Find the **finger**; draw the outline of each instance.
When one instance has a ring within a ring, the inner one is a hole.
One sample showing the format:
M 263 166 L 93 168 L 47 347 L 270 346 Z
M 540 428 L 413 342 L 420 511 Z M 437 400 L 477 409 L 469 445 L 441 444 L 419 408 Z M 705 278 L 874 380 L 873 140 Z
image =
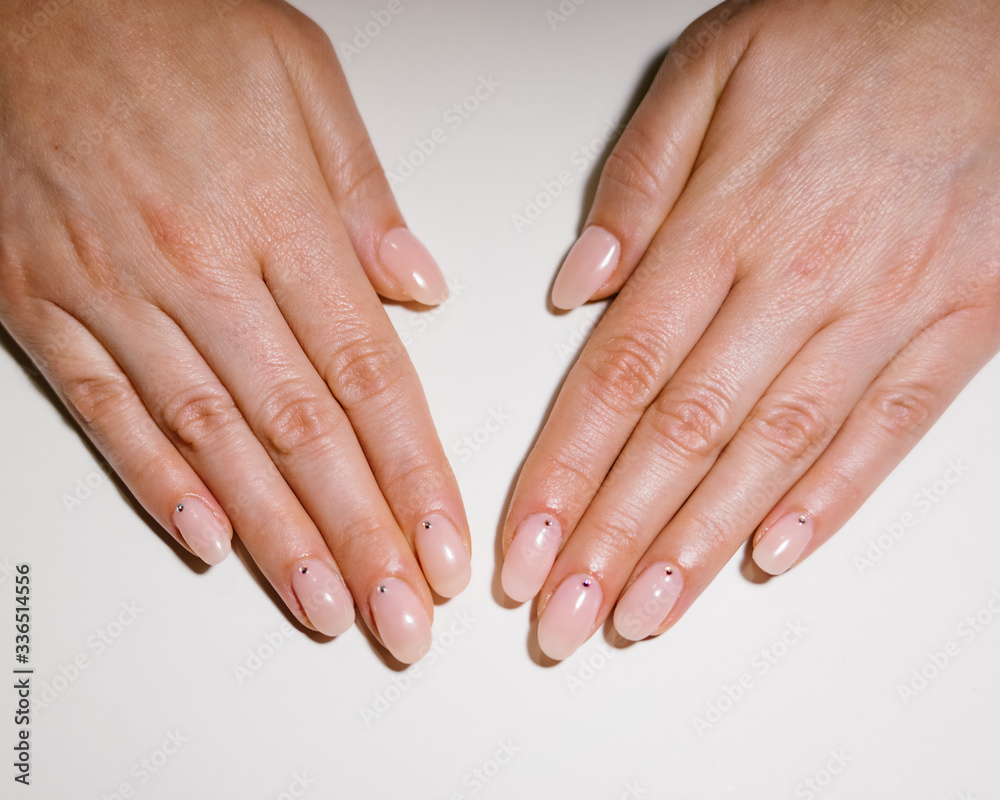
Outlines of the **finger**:
M 645 537 L 635 546 L 604 542 L 618 551 L 616 569 L 602 579 L 612 597 L 620 595 L 615 611 L 615 627 L 626 639 L 639 640 L 677 621 L 749 536 L 769 508 L 814 464 L 898 343 L 878 341 L 879 319 L 855 317 L 835 322 L 816 334 L 792 359 L 752 409 L 711 468 L 690 495 L 668 512 L 668 520 L 650 543 Z M 870 342 L 859 355 L 857 341 Z
M 448 291 L 443 274 L 432 256 L 406 226 L 354 101 L 329 38 L 316 24 L 299 12 L 288 7 L 295 33 L 286 39 L 278 36 L 277 41 L 305 122 L 307 134 L 330 193 L 347 229 L 354 249 L 372 285 L 381 296 L 396 300 L 412 299 L 426 305 L 435 305 L 446 299 Z
M 838 434 L 813 467 L 785 494 L 765 518 L 754 536 L 753 559 L 765 572 L 781 574 L 813 552 L 839 530 L 922 437 L 973 376 L 992 357 L 1000 340 L 1000 322 L 995 315 L 980 309 L 970 309 L 949 315 L 923 331 L 892 361 L 867 390 Z M 950 474 L 959 480 L 963 466 L 949 464 Z
M 202 478 L 227 513 L 257 565 L 292 612 L 305 624 L 334 637 L 350 628 L 354 620 L 353 601 L 326 542 L 247 425 L 235 402 L 177 326 L 149 306 L 137 305 L 124 314 L 106 305 L 97 312 L 112 331 L 127 320 L 133 336 L 126 347 L 110 343 L 107 348 L 129 373 L 146 408 L 180 454 Z
M 504 564 L 501 576 L 504 591 L 515 600 L 528 600 L 540 590 L 564 538 L 575 528 L 639 420 L 712 321 L 731 288 L 735 268 L 710 244 L 696 248 L 681 247 L 668 233 L 656 239 L 635 276 L 650 290 L 621 296 L 608 309 L 567 378 L 550 415 L 522 469 L 508 511 L 503 534 Z
M 668 54 L 645 97 L 624 130 L 604 166 L 584 230 L 564 262 L 553 285 L 552 302 L 557 308 L 572 309 L 596 297 L 605 297 L 617 291 L 632 274 L 681 193 L 690 176 L 722 90 L 745 47 L 748 35 L 741 27 L 725 38 L 726 47 L 698 45 L 701 38 L 732 24 L 741 3 L 725 3 L 704 15 L 684 32 Z
M 760 288 L 749 281 L 737 285 L 708 330 L 643 416 L 556 561 L 539 594 L 539 644 L 550 657 L 565 658 L 588 637 L 609 612 L 636 561 L 703 479 L 720 467 L 719 458 L 757 402 L 810 335 L 816 323 L 807 307 L 792 310 L 787 297 L 775 296 L 773 306 L 755 316 L 747 312 L 759 306 Z M 597 598 L 585 613 L 568 613 L 564 597 L 581 593 L 581 574 L 588 580 L 586 595 Z
M 224 293 L 218 290 L 212 252 L 191 230 L 173 231 L 170 220 L 157 219 L 161 252 L 189 274 L 189 286 L 177 287 L 163 300 L 164 308 L 202 355 L 212 374 L 217 375 L 268 456 L 326 540 L 365 621 L 399 661 L 419 660 L 430 645 L 431 595 L 412 550 L 388 508 L 349 421 L 282 316 L 268 287 L 252 273 L 229 282 Z M 368 322 L 348 300 L 323 297 L 324 310 L 340 332 L 366 328 Z M 322 233 L 305 234 L 300 227 L 275 235 L 283 241 L 305 240 L 322 251 Z M 315 214 L 296 215 L 295 199 L 288 199 L 290 218 L 316 220 Z M 316 261 L 328 269 L 338 261 L 317 256 Z M 316 229 L 321 231 L 333 221 L 325 218 Z M 324 365 L 323 374 L 331 376 L 334 365 Z M 195 271 L 181 264 L 204 264 Z M 304 186 L 304 196 L 311 196 L 311 186 Z M 129 365 L 138 375 L 142 365 Z
M 34 310 L 34 325 L 44 332 L 44 342 L 37 333 L 39 347 L 32 348 L 43 372 L 88 436 L 146 511 L 183 546 L 211 566 L 220 563 L 231 551 L 232 526 L 210 490 L 153 421 L 134 388 L 108 353 L 78 321 L 54 305 L 47 304 Z
M 471 542 L 458 484 L 439 439 L 416 371 L 380 303 L 366 284 L 347 237 L 338 221 L 335 208 L 327 208 L 319 241 L 289 237 L 273 244 L 264 254 L 265 277 L 272 294 L 301 346 L 347 415 L 378 484 L 400 527 L 415 549 L 428 582 L 440 594 L 449 598 L 461 592 L 469 582 Z

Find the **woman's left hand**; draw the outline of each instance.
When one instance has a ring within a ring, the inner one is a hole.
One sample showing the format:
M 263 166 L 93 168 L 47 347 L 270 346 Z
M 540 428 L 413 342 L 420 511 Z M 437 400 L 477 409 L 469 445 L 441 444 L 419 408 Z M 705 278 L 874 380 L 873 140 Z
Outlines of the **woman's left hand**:
M 635 641 L 672 626 L 755 529 L 753 558 L 764 571 L 778 575 L 809 555 L 844 524 L 1000 346 L 1000 57 L 1000 21 L 994 3 L 947 0 L 919 3 L 907 14 L 889 0 L 724 3 L 690 27 L 674 47 L 605 166 L 587 226 L 555 282 L 552 302 L 565 309 L 621 290 L 575 365 L 521 473 L 505 522 L 502 584 L 513 600 L 539 596 L 539 645 L 551 658 L 566 658 L 612 614 L 618 632 Z

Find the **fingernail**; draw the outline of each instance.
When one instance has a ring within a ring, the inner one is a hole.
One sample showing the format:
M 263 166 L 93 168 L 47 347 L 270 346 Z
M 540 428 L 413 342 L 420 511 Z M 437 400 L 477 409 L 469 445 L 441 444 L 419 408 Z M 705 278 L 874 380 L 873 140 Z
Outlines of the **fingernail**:
M 589 226 L 583 232 L 567 256 L 554 282 L 551 299 L 554 306 L 566 310 L 573 309 L 588 301 L 609 278 L 617 266 L 620 254 L 620 244 L 615 236 L 599 226 Z
M 370 603 L 378 633 L 383 643 L 396 659 L 404 663 L 415 663 L 427 653 L 431 645 L 431 625 L 423 607 L 413 590 L 401 579 L 389 578 L 382 581 L 372 592 Z
M 665 562 L 657 562 L 646 568 L 638 577 L 619 600 L 614 615 L 614 625 L 619 634 L 630 641 L 639 641 L 649 636 L 660 627 L 674 605 L 683 588 L 683 577 L 678 568 Z
M 542 586 L 554 562 L 562 536 L 561 527 L 555 518 L 547 514 L 535 514 L 525 519 L 519 526 L 505 557 L 501 574 L 501 582 L 504 592 L 513 600 L 523 602 L 532 598 Z
M 231 552 L 231 535 L 204 501 L 194 496 L 186 496 L 176 506 L 172 516 L 173 522 L 181 534 L 184 540 L 199 557 L 209 565 L 217 565 Z
M 318 631 L 330 636 L 338 636 L 350 629 L 355 620 L 354 604 L 346 587 L 334 572 L 323 562 L 317 559 L 308 559 L 298 563 L 293 572 L 292 587 L 310 622 Z
M 596 579 L 588 575 L 578 574 L 565 579 L 551 598 L 538 622 L 538 643 L 543 652 L 551 658 L 561 660 L 571 655 L 590 636 L 603 596 L 600 586 Z
M 460 593 L 468 584 L 471 576 L 471 565 L 469 555 L 465 545 L 455 526 L 445 517 L 439 514 L 433 514 L 423 519 L 418 525 L 414 538 L 416 551 L 424 574 L 433 589 L 439 594 L 445 597 L 453 597 Z
M 415 236 L 406 227 L 398 227 L 391 230 L 383 237 L 378 250 L 378 256 L 382 264 L 399 283 L 402 289 L 417 302 L 427 305 L 436 305 L 447 299 L 448 291 L 444 276 L 431 255 Z
M 801 555 L 813 536 L 814 530 L 812 519 L 804 512 L 793 512 L 781 518 L 767 530 L 753 548 L 752 557 L 757 566 L 771 575 L 779 575 L 787 571 Z

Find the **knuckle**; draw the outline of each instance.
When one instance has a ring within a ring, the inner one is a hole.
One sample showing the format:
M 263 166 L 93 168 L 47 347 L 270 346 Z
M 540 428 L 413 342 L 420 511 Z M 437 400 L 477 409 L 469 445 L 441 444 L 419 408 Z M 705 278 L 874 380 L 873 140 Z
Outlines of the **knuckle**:
M 367 403 L 377 398 L 392 398 L 404 377 L 405 354 L 401 352 L 402 346 L 397 343 L 383 340 L 358 339 L 341 347 L 334 355 L 324 373 L 328 385 L 332 387 L 337 397 L 349 406 Z
M 797 462 L 808 457 L 827 441 L 833 428 L 832 423 L 816 399 L 799 396 L 777 398 L 767 401 L 752 412 L 746 426 L 772 454 L 787 462 Z
M 891 435 L 916 435 L 927 423 L 933 415 L 936 404 L 936 395 L 930 389 L 914 384 L 876 390 L 872 393 L 868 402 L 869 409 L 873 413 L 876 423 Z
M 701 459 L 715 457 L 725 444 L 728 421 L 732 415 L 732 400 L 721 386 L 708 382 L 700 382 L 668 391 L 653 405 L 649 418 L 650 428 L 660 440 L 660 444 L 667 450 L 688 459 Z
M 331 551 L 337 563 L 346 564 L 352 561 L 364 563 L 371 562 L 374 554 L 386 552 L 385 526 L 381 521 L 373 516 L 363 516 L 346 522 L 331 538 Z
M 602 177 L 653 204 L 659 203 L 664 195 L 669 178 L 674 171 L 678 162 L 678 151 L 675 143 L 669 139 L 653 142 L 636 126 L 628 125 L 609 155 L 604 168 Z
M 172 433 L 186 446 L 194 451 L 198 451 L 214 445 L 222 434 L 241 419 L 241 415 L 227 394 L 218 387 L 209 387 L 201 386 L 178 393 L 165 404 L 161 412 L 161 417 L 167 430 Z
M 333 410 L 332 399 L 319 397 L 299 382 L 295 381 L 283 385 L 273 392 L 263 406 L 260 433 L 263 442 L 269 451 L 280 457 L 286 457 L 306 450 L 320 448 L 331 441 L 338 426 Z
M 720 552 L 727 552 L 731 547 L 738 530 L 727 515 L 710 516 L 704 513 L 698 512 L 685 520 L 685 528 L 696 533 L 699 548 L 702 556 L 716 554 Z
M 382 166 L 371 142 L 365 137 L 349 148 L 343 160 L 336 164 L 333 183 L 338 196 L 338 202 L 357 201 L 380 195 L 387 186 Z
M 446 494 L 451 473 L 450 467 L 445 464 L 413 459 L 400 466 L 394 474 L 387 478 L 383 487 L 385 496 L 392 499 L 393 505 L 402 510 L 412 510 L 418 512 Z
M 124 413 L 129 403 L 131 389 L 128 381 L 122 374 L 116 375 L 88 376 L 69 380 L 64 385 L 64 391 L 73 409 L 90 425 L 100 424 L 102 420 L 110 420 Z
M 651 331 L 636 330 L 618 335 L 588 351 L 581 359 L 581 363 L 588 373 L 588 391 L 614 411 L 621 413 L 633 413 L 647 407 L 660 387 L 667 360 L 667 347 L 662 337 Z

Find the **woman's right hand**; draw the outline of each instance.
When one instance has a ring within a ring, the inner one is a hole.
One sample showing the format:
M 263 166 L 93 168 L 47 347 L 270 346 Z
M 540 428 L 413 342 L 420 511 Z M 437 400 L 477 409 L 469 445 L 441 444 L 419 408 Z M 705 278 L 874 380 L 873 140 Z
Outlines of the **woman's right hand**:
M 436 434 L 417 376 L 376 295 L 435 304 L 447 294 L 441 272 L 404 224 L 326 35 L 286 3 L 249 0 L 229 2 L 86 0 L 59 6 L 38 23 L 38 4 L 13 0 L 0 8 L 0 37 L 7 44 L 0 78 L 0 160 L 5 182 L 0 201 L 0 320 L 36 363 L 82 426 L 148 512 L 179 541 L 211 564 L 226 557 L 234 527 L 263 573 L 300 622 L 332 636 L 344 632 L 354 621 L 354 607 L 394 656 L 405 663 L 419 659 L 430 646 L 431 588 L 448 597 L 462 591 L 469 578 L 469 532 L 457 484 Z

